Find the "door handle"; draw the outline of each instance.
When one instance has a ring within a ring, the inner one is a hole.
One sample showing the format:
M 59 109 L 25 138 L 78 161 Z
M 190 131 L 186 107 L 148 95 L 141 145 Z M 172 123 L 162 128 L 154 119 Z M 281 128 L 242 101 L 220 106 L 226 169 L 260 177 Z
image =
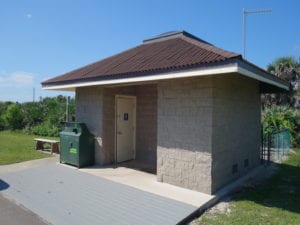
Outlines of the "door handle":
M 122 135 L 122 132 L 118 131 L 117 133 L 118 135 Z

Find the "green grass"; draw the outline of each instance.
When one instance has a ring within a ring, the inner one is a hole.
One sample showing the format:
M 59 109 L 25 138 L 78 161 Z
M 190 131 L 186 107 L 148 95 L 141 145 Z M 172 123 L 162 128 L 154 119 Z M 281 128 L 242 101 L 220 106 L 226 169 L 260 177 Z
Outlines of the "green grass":
M 4 165 L 9 164 L 26 161 L 36 159 L 50 157 L 51 155 L 46 153 L 42 153 L 38 151 L 34 150 L 35 144 L 34 140 L 32 140 L 38 136 L 30 135 L 26 134 L 20 131 L 20 132 L 5 131 L 1 131 L 0 134 L 0 165 Z M 50 138 L 53 139 L 58 139 L 56 138 Z
M 291 153 L 289 159 L 285 162 L 279 165 L 278 173 L 270 178 L 265 184 L 252 191 L 248 190 L 234 196 L 230 205 L 231 213 L 220 213 L 216 214 L 206 213 L 199 218 L 196 224 L 206 225 L 210 224 L 217 225 L 263 225 L 300 225 L 300 149 L 296 149 L 295 153 Z

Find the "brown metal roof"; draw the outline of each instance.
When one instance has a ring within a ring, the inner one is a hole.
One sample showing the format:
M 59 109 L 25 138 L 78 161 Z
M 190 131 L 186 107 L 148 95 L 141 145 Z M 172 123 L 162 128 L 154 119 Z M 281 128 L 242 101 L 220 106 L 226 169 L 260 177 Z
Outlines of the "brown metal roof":
M 168 33 L 143 41 L 144 43 L 133 48 L 91 64 L 64 74 L 42 82 L 43 85 L 64 83 L 66 82 L 70 83 L 73 81 L 82 81 L 92 79 L 100 79 L 108 76 L 111 78 L 116 75 L 121 76 L 132 74 L 138 76 L 142 76 L 146 73 L 162 72 L 177 69 L 183 69 L 205 64 L 225 61 L 234 58 L 241 58 L 241 55 L 223 50 L 212 45 L 184 31 Z

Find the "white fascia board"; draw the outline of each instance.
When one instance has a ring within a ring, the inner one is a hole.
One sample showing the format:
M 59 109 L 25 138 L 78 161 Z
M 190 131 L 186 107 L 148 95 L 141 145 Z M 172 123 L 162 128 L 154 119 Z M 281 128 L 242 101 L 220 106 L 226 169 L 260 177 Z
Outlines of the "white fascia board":
M 263 82 L 288 90 L 288 87 L 285 85 L 270 79 L 263 77 L 263 76 L 241 67 L 237 63 L 225 65 L 207 68 L 202 68 L 194 69 L 182 72 L 178 71 L 179 72 L 171 72 L 153 75 L 136 77 L 115 79 L 98 81 L 80 82 L 72 84 L 53 85 L 42 87 L 42 89 L 47 90 L 74 90 L 78 87 L 96 86 L 111 85 L 116 85 L 129 83 L 131 84 L 143 82 L 155 81 L 171 79 L 185 78 L 194 77 L 216 75 L 220 74 L 237 73 L 246 76 L 259 81 Z
M 289 88 L 288 86 L 275 81 L 264 77 L 259 75 L 259 74 L 253 72 L 243 68 L 239 66 L 237 72 L 243 75 L 265 83 L 271 84 L 271 85 L 279 87 L 286 90 L 289 90 Z
M 48 90 L 58 90 L 75 88 L 80 87 L 92 86 L 111 85 L 117 84 L 134 83 L 152 81 L 165 80 L 170 79 L 183 78 L 203 76 L 222 74 L 237 72 L 237 66 L 238 65 L 235 64 L 231 65 L 221 66 L 213 68 L 209 68 L 195 69 L 182 72 L 172 72 L 146 76 L 127 78 L 114 79 L 110 80 L 97 81 L 83 82 L 79 83 L 62 85 L 46 86 L 41 89 Z

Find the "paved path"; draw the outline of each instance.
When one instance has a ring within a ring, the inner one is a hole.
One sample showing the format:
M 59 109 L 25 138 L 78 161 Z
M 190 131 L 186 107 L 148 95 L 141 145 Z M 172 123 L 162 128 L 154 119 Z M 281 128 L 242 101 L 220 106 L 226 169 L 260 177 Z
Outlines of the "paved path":
M 195 207 L 199 207 L 205 204 L 215 197 L 214 196 L 191 190 L 183 188 L 173 185 L 157 181 L 157 175 L 148 173 L 134 169 L 123 167 L 116 167 L 118 168 L 110 167 L 101 167 L 93 166 L 95 167 L 82 168 L 80 171 L 104 178 L 112 181 L 136 188 L 140 190 L 152 193 L 164 197 L 185 203 L 190 205 L 194 205 Z
M 19 224 L 26 225 L 48 225 L 49 223 L 45 221 L 37 215 L 31 211 L 14 201 L 15 200 L 5 198 L 1 193 L 1 190 L 7 189 L 9 186 L 8 184 L 0 179 L 0 221 L 0 225 L 21 225 Z M 25 170 L 31 168 L 35 168 L 43 165 L 54 164 L 58 160 L 58 156 L 54 154 L 54 157 L 39 159 L 28 161 L 7 165 L 0 165 L 0 177 L 1 179 L 1 174 L 9 173 L 14 172 Z
M 52 155 L 54 156 L 46 158 L 38 159 L 17 163 L 6 165 L 0 165 L 0 177 L 2 173 L 3 174 L 20 171 L 32 168 L 34 168 L 46 165 L 53 164 L 54 164 L 59 161 L 59 155 L 55 154 Z
M 32 212 L 21 206 L 5 198 L 0 194 L 0 225 L 18 225 L 22 224 L 23 225 L 48 225 L 48 223 L 44 221 L 38 216 Z
M 91 175 L 64 166 L 52 164 L 17 172 L 0 175 L 0 179 L 8 185 L 0 191 L 3 195 L 16 201 L 51 223 L 57 225 L 77 225 L 119 224 L 142 225 L 176 224 L 198 208 L 197 207 L 170 199 L 133 188 L 128 186 Z

